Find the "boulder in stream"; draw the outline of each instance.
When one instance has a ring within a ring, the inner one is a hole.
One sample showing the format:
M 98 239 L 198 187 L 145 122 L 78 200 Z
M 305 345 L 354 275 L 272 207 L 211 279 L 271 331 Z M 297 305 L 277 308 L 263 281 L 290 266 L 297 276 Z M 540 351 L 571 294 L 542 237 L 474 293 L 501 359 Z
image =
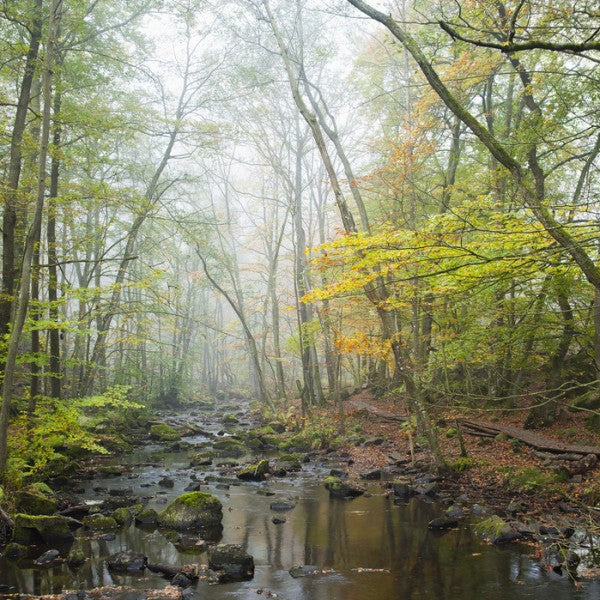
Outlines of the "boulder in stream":
M 99 513 L 97 513 L 84 517 L 83 522 L 84 527 L 92 531 L 108 531 L 116 529 L 120 526 L 113 517 L 103 515 Z
M 218 573 L 220 582 L 242 581 L 254 578 L 254 558 L 244 550 L 241 546 L 233 544 L 221 544 L 214 547 L 209 551 L 208 558 L 208 567 Z
M 324 484 L 325 487 L 329 492 L 331 498 L 355 498 L 364 494 L 365 490 L 352 485 L 344 481 L 337 477 L 330 476 L 325 479 Z
M 152 425 L 150 429 L 150 437 L 155 440 L 162 441 L 178 441 L 180 438 L 180 434 L 174 428 L 169 425 L 165 423 L 158 423 Z
M 222 505 L 219 499 L 207 493 L 199 492 L 190 492 L 177 498 L 164 510 L 158 516 L 158 522 L 159 526 L 179 531 L 214 532 L 220 534 L 222 530 Z
M 5 546 L 2 556 L 4 559 L 12 561 L 17 561 L 26 556 L 28 552 L 27 547 L 21 544 L 11 542 Z
M 258 463 L 249 465 L 243 468 L 237 472 L 237 478 L 244 481 L 263 481 L 268 473 L 270 472 L 269 460 L 260 460 Z
M 17 510 L 21 513 L 33 515 L 52 515 L 58 510 L 58 502 L 53 496 L 52 492 L 48 486 L 43 487 L 39 486 L 30 486 L 27 488 L 19 491 L 16 495 L 16 504 Z
M 72 541 L 74 537 L 71 531 L 71 526 L 80 525 L 80 523 L 68 517 L 60 516 L 38 516 L 21 514 L 17 514 L 14 519 L 13 540 L 14 542 L 27 545 L 42 542 L 49 544 L 59 542 Z
M 131 551 L 122 551 L 111 555 L 107 560 L 107 565 L 110 570 L 120 573 L 126 573 L 141 572 L 146 568 L 147 562 L 147 557 L 142 554 Z
M 474 529 L 479 534 L 486 540 L 494 544 L 498 544 L 505 543 L 517 540 L 524 536 L 497 515 L 493 515 L 476 523 Z
M 52 565 L 56 560 L 59 556 L 60 552 L 58 551 L 60 550 L 52 549 L 45 552 L 36 559 L 34 560 L 34 564 L 38 566 L 48 567 Z
M 150 526 L 156 526 L 158 523 L 158 513 L 154 509 L 148 508 L 144 508 L 138 512 L 135 516 L 135 522 L 137 525 Z

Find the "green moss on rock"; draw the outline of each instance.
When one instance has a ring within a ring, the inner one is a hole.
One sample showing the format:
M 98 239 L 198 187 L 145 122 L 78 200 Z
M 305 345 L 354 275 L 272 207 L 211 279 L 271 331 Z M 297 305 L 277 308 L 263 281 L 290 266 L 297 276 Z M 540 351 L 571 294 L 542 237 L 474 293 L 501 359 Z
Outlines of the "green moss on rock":
M 191 492 L 178 497 L 164 510 L 158 516 L 158 524 L 162 527 L 178 531 L 191 531 L 222 530 L 222 505 L 218 498 L 203 492 Z
M 32 544 L 39 543 L 40 540 L 48 544 L 61 541 L 71 541 L 74 537 L 69 526 L 71 522 L 69 518 L 61 516 L 49 516 L 37 515 L 17 514 L 14 519 L 13 540 L 14 542 L 27 545 Z
M 16 495 L 16 507 L 19 512 L 32 515 L 51 515 L 55 513 L 58 507 L 57 501 L 48 495 L 39 492 L 34 488 L 30 488 L 19 491 Z
M 246 481 L 261 481 L 265 479 L 270 470 L 269 460 L 260 460 L 258 463 L 249 465 L 243 468 L 237 472 L 237 478 Z
M 105 516 L 101 514 L 93 514 L 83 518 L 83 523 L 84 527 L 93 531 L 108 531 L 116 529 L 120 526 L 113 517 Z
M 136 513 L 135 520 L 136 524 L 141 525 L 152 526 L 156 526 L 158 522 L 158 513 L 153 509 L 149 508 L 145 508 Z
M 122 526 L 126 526 L 132 523 L 133 519 L 133 514 L 129 508 L 123 507 L 122 508 L 118 508 L 113 512 L 111 516 L 118 524 Z
M 176 441 L 180 439 L 180 435 L 174 428 L 170 426 L 165 423 L 159 423 L 151 426 L 150 431 L 150 437 L 157 440 L 162 441 Z

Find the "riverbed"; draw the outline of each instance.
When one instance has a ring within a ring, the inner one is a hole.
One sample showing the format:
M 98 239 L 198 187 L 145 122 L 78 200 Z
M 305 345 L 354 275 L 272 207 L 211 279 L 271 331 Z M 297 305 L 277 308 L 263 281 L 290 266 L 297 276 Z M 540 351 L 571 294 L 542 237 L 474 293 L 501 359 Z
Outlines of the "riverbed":
M 368 494 L 352 500 L 331 499 L 321 482 L 333 467 L 344 467 L 336 458 L 305 463 L 300 472 L 258 483 L 237 481 L 229 464 L 245 459 L 215 459 L 224 466 L 191 468 L 187 450 L 173 450 L 153 442 L 127 456 L 113 456 L 102 464 L 124 466 L 123 475 L 85 480 L 77 491 L 86 502 L 92 505 L 109 497 L 117 497 L 121 489 L 125 495 L 139 496 L 147 506 L 161 511 L 169 501 L 182 494 L 191 481 L 214 477 L 200 488 L 215 495 L 223 502 L 223 543 L 239 544 L 255 558 L 256 570 L 252 581 L 214 585 L 202 580 L 193 586 L 197 597 L 218 600 L 268 596 L 292 600 L 349 600 L 420 599 L 507 600 L 527 598 L 535 600 L 600 599 L 600 581 L 585 581 L 578 592 L 569 577 L 544 570 L 526 545 L 491 546 L 476 537 L 467 518 L 455 529 L 442 533 L 427 530 L 427 523 L 445 509 L 424 496 L 402 501 L 388 494 L 377 482 L 367 488 Z M 108 571 L 105 559 L 121 549 L 145 553 L 151 563 L 182 565 L 206 561 L 202 546 L 181 551 L 156 528 L 143 528 L 133 524 L 108 535 L 78 529 L 73 547 L 81 548 L 89 560 L 73 571 L 64 563 L 47 568 L 34 566 L 29 559 L 16 564 L 0 558 L 0 585 L 9 586 L 8 593 L 55 594 L 67 589 L 87 589 L 109 585 L 126 585 L 138 589 L 161 588 L 169 584 L 161 575 L 146 570 L 144 575 L 117 575 Z M 311 565 L 310 575 L 293 579 L 288 570 L 298 565 Z M 295 506 L 287 511 L 272 511 L 270 504 L 281 501 Z M 198 423 L 214 433 L 220 425 L 207 419 Z M 198 434 L 183 440 L 192 445 L 209 440 Z M 172 488 L 161 487 L 158 482 L 166 476 L 175 482 Z M 273 516 L 285 522 L 273 524 Z M 46 548 L 35 548 L 39 556 Z

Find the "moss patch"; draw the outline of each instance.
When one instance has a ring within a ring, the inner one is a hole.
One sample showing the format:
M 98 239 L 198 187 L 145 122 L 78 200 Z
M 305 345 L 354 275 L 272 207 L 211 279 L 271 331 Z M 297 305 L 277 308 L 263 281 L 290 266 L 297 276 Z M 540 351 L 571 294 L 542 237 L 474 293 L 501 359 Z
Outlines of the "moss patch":
M 164 423 L 159 423 L 151 426 L 150 431 L 150 437 L 157 440 L 162 441 L 176 441 L 180 439 L 179 433 L 172 427 Z
M 178 531 L 200 531 L 216 529 L 221 530 L 222 510 L 222 505 L 218 498 L 203 492 L 190 492 L 177 498 L 164 510 L 158 516 L 158 522 L 159 526 Z

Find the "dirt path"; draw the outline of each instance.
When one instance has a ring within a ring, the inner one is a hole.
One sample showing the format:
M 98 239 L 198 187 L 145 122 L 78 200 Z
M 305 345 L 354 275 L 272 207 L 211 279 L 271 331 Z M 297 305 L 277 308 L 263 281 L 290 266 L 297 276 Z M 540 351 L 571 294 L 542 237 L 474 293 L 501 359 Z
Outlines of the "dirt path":
M 510 425 L 494 424 L 488 422 L 465 419 L 458 420 L 464 433 L 477 436 L 494 437 L 499 434 L 504 434 L 540 451 L 552 454 L 573 455 L 580 457 L 592 454 L 600 458 L 600 447 L 563 443 L 534 432 Z M 360 399 L 351 399 L 347 402 L 356 410 L 365 410 L 381 419 L 389 421 L 407 421 L 407 416 L 380 409 Z M 559 458 L 568 458 L 564 456 Z

